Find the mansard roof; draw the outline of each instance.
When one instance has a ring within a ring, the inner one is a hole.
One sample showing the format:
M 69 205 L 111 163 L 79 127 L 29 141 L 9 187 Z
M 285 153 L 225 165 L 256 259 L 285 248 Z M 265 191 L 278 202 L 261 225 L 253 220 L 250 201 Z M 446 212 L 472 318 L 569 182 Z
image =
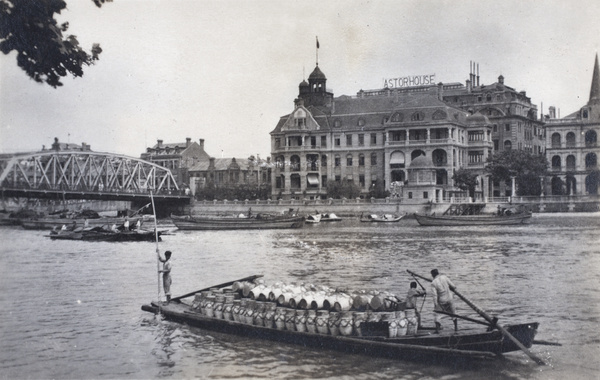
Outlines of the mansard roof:
M 353 97 L 345 95 L 335 98 L 331 107 L 317 107 L 313 106 L 305 107 L 319 125 L 319 131 L 329 131 L 339 129 L 347 130 L 352 129 L 368 130 L 374 128 L 380 128 L 397 113 L 401 113 L 403 117 L 401 121 L 410 121 L 413 114 L 418 112 L 424 116 L 422 121 L 443 120 L 454 122 L 465 123 L 467 113 L 460 109 L 450 106 L 438 98 L 437 91 L 424 91 L 415 93 L 411 92 L 390 94 L 389 96 L 381 95 L 375 96 Z M 293 113 L 281 117 L 276 127 L 271 133 L 277 133 L 281 131 Z

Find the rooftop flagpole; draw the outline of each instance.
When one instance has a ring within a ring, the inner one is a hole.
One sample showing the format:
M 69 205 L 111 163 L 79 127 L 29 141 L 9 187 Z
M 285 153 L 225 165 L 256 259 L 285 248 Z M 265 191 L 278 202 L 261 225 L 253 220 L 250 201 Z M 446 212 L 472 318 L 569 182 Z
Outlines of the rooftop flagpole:
M 318 37 L 317 35 L 316 37 L 316 64 L 318 67 L 318 50 L 320 46 L 319 44 Z

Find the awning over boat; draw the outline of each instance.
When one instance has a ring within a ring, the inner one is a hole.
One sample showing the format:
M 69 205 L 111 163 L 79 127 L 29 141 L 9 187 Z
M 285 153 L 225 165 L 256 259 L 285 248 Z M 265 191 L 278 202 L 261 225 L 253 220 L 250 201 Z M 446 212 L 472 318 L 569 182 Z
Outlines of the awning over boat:
M 307 180 L 309 184 L 310 185 L 314 186 L 318 186 L 319 184 L 319 179 L 318 174 L 312 173 L 307 175 Z

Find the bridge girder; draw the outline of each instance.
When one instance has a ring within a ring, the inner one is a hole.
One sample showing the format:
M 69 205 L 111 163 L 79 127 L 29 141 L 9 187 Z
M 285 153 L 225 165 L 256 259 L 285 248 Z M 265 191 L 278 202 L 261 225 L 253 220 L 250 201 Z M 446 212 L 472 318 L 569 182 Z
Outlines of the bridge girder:
M 170 170 L 142 159 L 109 153 L 70 151 L 54 151 L 20 155 L 16 155 L 7 159 L 0 160 L 0 184 L 3 188 L 33 190 L 100 192 L 129 193 L 166 193 L 179 190 L 177 183 Z

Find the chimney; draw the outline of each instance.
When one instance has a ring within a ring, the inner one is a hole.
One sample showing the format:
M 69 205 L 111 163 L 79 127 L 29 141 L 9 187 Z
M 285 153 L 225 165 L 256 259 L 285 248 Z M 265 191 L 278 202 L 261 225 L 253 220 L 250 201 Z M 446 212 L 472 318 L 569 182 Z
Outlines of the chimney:
M 556 108 L 554 106 L 550 106 L 549 109 L 549 116 L 551 119 L 555 119 L 556 117 Z
M 477 63 L 477 86 L 480 86 L 480 82 L 479 67 L 479 63 Z
M 438 99 L 441 101 L 443 101 L 443 83 L 441 82 L 439 83 L 438 84 Z
M 471 93 L 472 88 L 471 85 L 471 80 L 467 80 L 466 82 L 467 92 L 470 93 Z
M 215 170 L 215 159 L 214 157 L 210 157 L 209 160 L 209 168 L 207 169 L 211 170 Z
M 204 139 L 199 139 L 199 143 L 202 150 L 204 150 Z
M 187 137 L 189 138 L 186 138 L 186 148 L 188 148 L 190 146 L 191 142 L 191 138 Z
M 158 148 L 162 148 L 163 146 L 163 141 L 162 139 L 158 139 L 157 142 L 157 146 Z
M 52 145 L 52 150 L 59 151 L 60 149 L 60 145 L 59 140 L 56 136 L 54 139 L 54 143 Z

